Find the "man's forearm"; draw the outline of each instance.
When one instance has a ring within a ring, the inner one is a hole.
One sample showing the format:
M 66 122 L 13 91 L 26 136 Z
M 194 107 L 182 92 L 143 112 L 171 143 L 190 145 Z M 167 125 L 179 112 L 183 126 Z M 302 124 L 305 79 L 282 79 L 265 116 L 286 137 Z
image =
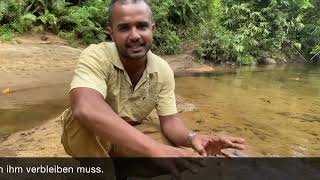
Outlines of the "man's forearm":
M 190 132 L 191 131 L 187 128 L 186 128 L 184 124 L 177 114 L 173 115 L 165 116 L 159 116 L 162 130 L 165 135 L 171 142 L 177 146 L 181 146 L 190 147 L 190 146 L 187 140 L 187 137 Z
M 111 108 L 111 107 L 98 97 L 91 96 L 88 99 L 85 94 L 84 97 L 80 97 L 76 100 L 79 102 L 73 104 L 72 108 L 74 117 L 82 124 L 93 132 L 98 136 L 103 139 L 112 143 L 126 148 L 145 156 L 152 156 L 152 150 L 158 148 L 159 143 L 137 130 L 122 119 Z

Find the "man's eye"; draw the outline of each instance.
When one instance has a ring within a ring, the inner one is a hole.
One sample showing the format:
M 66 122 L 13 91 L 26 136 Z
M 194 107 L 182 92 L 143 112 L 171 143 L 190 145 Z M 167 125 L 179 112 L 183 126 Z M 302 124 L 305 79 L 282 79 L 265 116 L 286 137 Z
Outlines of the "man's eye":
M 139 29 L 143 30 L 147 30 L 148 28 L 148 26 L 140 26 Z
M 125 32 L 129 30 L 129 27 L 126 26 L 123 26 L 118 28 L 120 30 L 118 31 Z
M 142 30 L 146 30 L 150 27 L 149 26 L 148 24 L 140 24 L 138 27 L 138 29 Z

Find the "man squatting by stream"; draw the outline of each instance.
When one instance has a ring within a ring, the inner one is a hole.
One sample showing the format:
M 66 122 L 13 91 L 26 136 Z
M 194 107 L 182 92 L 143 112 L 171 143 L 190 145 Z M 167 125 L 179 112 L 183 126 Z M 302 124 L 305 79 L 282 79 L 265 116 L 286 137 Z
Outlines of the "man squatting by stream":
M 109 13 L 109 30 L 113 43 L 104 42 L 96 45 L 91 45 L 82 52 L 72 81 L 70 91 L 71 107 L 62 114 L 63 126 L 62 143 L 67 153 L 74 157 L 182 157 L 202 157 L 224 153 L 220 150 L 230 148 L 244 150 L 244 140 L 240 138 L 214 135 L 201 135 L 193 132 L 186 128 L 178 115 L 176 106 L 174 74 L 167 62 L 150 51 L 153 39 L 153 32 L 155 27 L 150 6 L 146 0 L 113 0 Z M 147 120 L 148 116 L 155 107 L 159 116 L 160 126 Z

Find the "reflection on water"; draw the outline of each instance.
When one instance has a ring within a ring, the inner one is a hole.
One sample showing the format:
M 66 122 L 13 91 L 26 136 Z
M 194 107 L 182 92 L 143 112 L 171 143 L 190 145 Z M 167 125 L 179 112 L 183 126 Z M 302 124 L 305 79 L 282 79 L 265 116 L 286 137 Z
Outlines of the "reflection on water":
M 182 113 L 183 118 L 193 120 L 188 125 L 205 132 L 223 132 L 245 138 L 250 146 L 251 153 L 257 156 L 320 156 L 320 67 L 285 67 L 281 68 L 261 69 L 250 70 L 246 69 L 240 69 L 230 73 L 205 74 L 198 76 L 176 78 L 176 92 L 194 103 L 199 107 L 199 111 L 194 113 Z
M 44 104 L 24 106 L 19 108 L 7 109 L 0 109 L 0 138 L 15 132 L 23 130 L 29 129 L 38 125 L 51 118 L 53 118 L 62 113 L 64 109 L 68 106 L 68 100 L 51 100 L 42 103 Z

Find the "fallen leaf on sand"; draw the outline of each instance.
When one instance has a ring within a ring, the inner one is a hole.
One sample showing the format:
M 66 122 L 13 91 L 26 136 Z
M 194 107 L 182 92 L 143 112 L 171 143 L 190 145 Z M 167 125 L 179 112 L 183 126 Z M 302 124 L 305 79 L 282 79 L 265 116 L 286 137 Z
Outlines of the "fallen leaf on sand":
M 10 90 L 9 88 L 4 88 L 6 89 L 2 90 L 2 94 L 9 94 Z

